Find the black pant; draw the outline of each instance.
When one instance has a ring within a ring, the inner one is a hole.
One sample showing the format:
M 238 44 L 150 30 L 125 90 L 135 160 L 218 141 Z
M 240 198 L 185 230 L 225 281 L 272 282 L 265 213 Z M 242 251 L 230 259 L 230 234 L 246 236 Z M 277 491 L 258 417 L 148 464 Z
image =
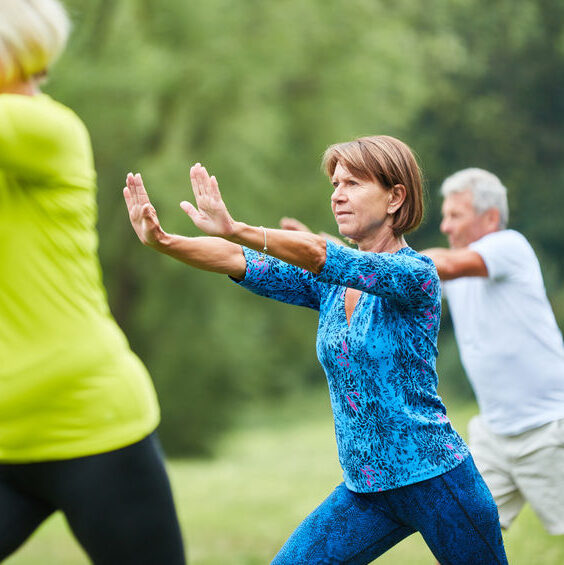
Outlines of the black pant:
M 78 541 L 96 565 L 181 565 L 185 563 L 183 544 L 168 478 L 156 434 L 152 434 L 139 442 L 111 452 L 66 460 L 20 464 L 0 464 L 0 560 L 4 559 L 16 550 L 48 516 L 57 510 L 61 510 Z

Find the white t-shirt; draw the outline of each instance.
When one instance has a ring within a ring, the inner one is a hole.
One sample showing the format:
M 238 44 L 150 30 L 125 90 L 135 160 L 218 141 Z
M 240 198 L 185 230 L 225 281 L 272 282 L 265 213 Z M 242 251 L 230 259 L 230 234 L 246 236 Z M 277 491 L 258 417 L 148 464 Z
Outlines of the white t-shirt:
M 481 255 L 488 269 L 488 277 L 465 277 L 445 282 L 443 287 L 448 303 L 463 364 L 475 392 L 483 420 L 493 432 L 502 435 L 514 435 L 564 417 L 564 347 L 561 334 L 547 298 L 538 259 L 525 237 L 513 230 L 503 230 L 485 236 L 468 246 Z

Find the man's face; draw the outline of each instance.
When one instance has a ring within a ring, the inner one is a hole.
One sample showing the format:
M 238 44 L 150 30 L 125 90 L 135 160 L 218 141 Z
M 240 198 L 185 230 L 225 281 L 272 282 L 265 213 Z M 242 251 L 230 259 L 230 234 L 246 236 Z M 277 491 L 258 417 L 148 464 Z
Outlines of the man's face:
M 473 196 L 470 189 L 462 192 L 452 193 L 445 197 L 442 207 L 442 221 L 440 225 L 441 232 L 447 235 L 450 248 L 462 248 L 479 239 L 491 231 L 486 218 L 485 214 L 477 214 L 473 206 Z

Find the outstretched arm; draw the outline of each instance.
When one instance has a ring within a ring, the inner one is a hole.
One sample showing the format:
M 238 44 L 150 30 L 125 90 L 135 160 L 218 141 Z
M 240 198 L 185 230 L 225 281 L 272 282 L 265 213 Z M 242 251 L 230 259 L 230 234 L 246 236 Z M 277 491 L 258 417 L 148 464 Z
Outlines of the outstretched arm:
M 466 248 L 455 249 L 439 248 L 430 248 L 420 252 L 432 259 L 436 267 L 441 280 L 450 280 L 462 277 L 488 277 L 488 271 L 485 263 L 481 255 L 472 249 Z
M 238 279 L 244 279 L 246 268 L 246 261 L 240 246 L 220 238 L 210 237 L 191 238 L 169 234 L 162 229 L 155 209 L 151 203 L 145 188 L 140 174 L 133 175 L 129 173 L 126 180 L 126 186 L 123 191 L 129 214 L 130 221 L 139 239 L 143 244 L 196 268 L 226 274 Z
M 309 233 L 312 233 L 312 230 L 306 225 L 300 221 L 295 218 L 289 217 L 282 217 L 279 222 L 280 228 L 291 231 L 301 231 Z
M 281 228 L 285 230 L 292 231 L 300 231 L 310 233 L 313 231 L 306 225 L 300 221 L 295 218 L 289 217 L 282 217 L 279 223 Z M 319 235 L 325 239 L 333 242 L 339 245 L 346 245 L 341 239 L 326 232 L 319 232 Z
M 196 226 L 208 235 L 221 237 L 228 242 L 242 245 L 259 251 L 263 251 L 286 262 L 315 273 L 321 272 L 326 261 L 326 242 L 324 238 L 311 233 L 291 231 L 250 226 L 242 222 L 235 221 L 229 213 L 222 199 L 217 182 L 214 176 L 210 177 L 205 168 L 197 164 L 190 169 L 190 175 L 196 206 L 186 201 L 181 202 L 181 207 L 192 220 Z

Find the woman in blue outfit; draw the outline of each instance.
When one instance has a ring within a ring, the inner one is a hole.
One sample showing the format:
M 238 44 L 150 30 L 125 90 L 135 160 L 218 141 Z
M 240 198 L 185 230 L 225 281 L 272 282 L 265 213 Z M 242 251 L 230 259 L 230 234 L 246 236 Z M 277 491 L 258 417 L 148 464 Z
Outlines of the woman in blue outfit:
M 326 150 L 323 165 L 334 187 L 330 202 L 341 235 L 354 241 L 359 249 L 342 247 L 315 234 L 254 227 L 232 219 L 221 197 L 216 179 L 197 163 L 190 171 L 196 206 L 184 201 L 180 205 L 200 230 L 213 237 L 188 238 L 163 232 L 139 175 L 128 175 L 125 196 L 132 225 L 142 243 L 197 268 L 225 273 L 253 293 L 320 311 L 316 353 L 327 374 L 339 454 L 345 481 L 301 523 L 274 559 L 274 564 L 369 563 L 412 532 L 419 531 L 440 564 L 497 564 L 506 562 L 496 506 L 460 436 L 453 430 L 437 392 L 436 347 L 440 315 L 440 283 L 432 261 L 407 247 L 403 234 L 416 228 L 422 219 L 423 203 L 420 172 L 410 149 L 402 142 L 389 136 L 373 136 L 331 146 Z

